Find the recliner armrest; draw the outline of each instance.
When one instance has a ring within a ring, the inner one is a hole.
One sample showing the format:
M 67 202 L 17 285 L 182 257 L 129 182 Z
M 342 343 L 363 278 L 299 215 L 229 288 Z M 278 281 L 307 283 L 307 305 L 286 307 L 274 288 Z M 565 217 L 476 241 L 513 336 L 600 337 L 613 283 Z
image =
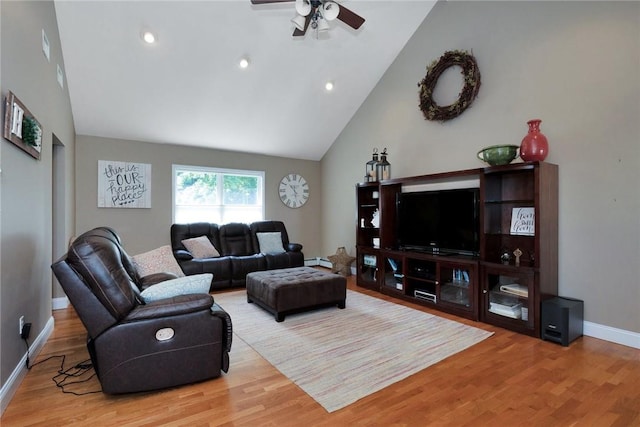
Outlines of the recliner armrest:
M 174 257 L 178 260 L 189 260 L 194 259 L 192 255 L 189 251 L 181 249 L 179 249 L 174 251 Z
M 224 327 L 223 334 L 223 352 L 226 353 L 231 350 L 233 333 L 232 322 L 230 315 L 221 307 L 218 304 L 214 303 L 210 308 L 212 315 L 217 317 L 221 319 L 223 323 Z M 225 373 L 228 369 L 228 359 L 227 361 L 226 367 L 224 361 L 222 368 Z
M 190 294 L 188 295 L 182 295 L 151 302 L 147 304 L 136 306 L 123 320 L 123 322 L 131 322 L 143 320 L 156 319 L 165 317 L 181 315 L 187 313 L 209 310 L 213 303 L 213 296 L 206 294 Z
M 301 244 L 297 243 L 289 243 L 287 246 L 287 251 L 292 252 L 299 252 L 301 251 L 303 247 Z

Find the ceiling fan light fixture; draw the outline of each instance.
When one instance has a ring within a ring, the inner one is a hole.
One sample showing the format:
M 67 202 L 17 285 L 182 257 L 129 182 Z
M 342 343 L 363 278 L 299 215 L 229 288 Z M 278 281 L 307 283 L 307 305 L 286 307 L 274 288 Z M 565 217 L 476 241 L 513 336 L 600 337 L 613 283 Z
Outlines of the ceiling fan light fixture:
M 304 31 L 305 27 L 306 20 L 305 16 L 298 14 L 291 21 L 296 27 L 298 29 L 301 31 Z
M 334 85 L 333 82 L 329 81 L 325 83 L 325 90 L 329 92 L 330 92 L 334 89 Z
M 295 26 L 293 33 L 294 37 L 304 36 L 309 28 L 315 30 L 317 36 L 330 28 L 328 24 L 329 21 L 338 20 L 357 31 L 366 20 L 350 10 L 346 7 L 339 5 L 337 0 L 251 0 L 251 4 L 266 4 L 271 3 L 294 2 L 296 10 L 296 16 L 290 20 Z
M 243 69 L 244 69 L 248 68 L 249 64 L 249 60 L 246 58 L 241 58 L 239 62 L 239 67 Z
M 326 31 L 330 28 L 326 19 L 321 18 L 323 17 L 318 17 L 317 22 L 317 30 L 320 31 Z
M 309 1 L 305 0 L 296 0 L 295 7 L 298 14 L 304 17 L 306 17 L 311 11 L 312 7 Z
M 323 3 L 322 8 L 322 15 L 326 21 L 332 21 L 334 20 L 338 17 L 339 11 L 339 6 L 336 2 L 328 1 Z

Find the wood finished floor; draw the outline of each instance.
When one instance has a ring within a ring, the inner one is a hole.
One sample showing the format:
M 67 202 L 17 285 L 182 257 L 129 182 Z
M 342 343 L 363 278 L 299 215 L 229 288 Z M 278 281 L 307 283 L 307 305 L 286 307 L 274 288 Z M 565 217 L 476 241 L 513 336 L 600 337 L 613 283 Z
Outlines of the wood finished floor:
M 478 322 L 469 321 L 358 288 L 352 276 L 347 285 L 351 289 L 494 332 L 493 336 L 477 345 L 363 399 L 339 411 L 329 414 L 311 398 L 239 339 L 234 339 L 229 373 L 211 381 L 157 392 L 120 396 L 109 396 L 101 393 L 78 396 L 62 393 L 51 381 L 61 363 L 57 359 L 32 367 L 0 420 L 2 427 L 19 426 L 214 426 L 479 426 L 640 426 L 640 350 L 584 336 L 567 347 L 525 336 Z M 85 331 L 73 309 L 54 311 L 55 327 L 52 335 L 35 362 L 52 355 L 66 355 L 68 367 L 88 358 L 85 343 Z M 69 388 L 78 392 L 99 390 L 99 382 L 94 378 L 88 382 Z

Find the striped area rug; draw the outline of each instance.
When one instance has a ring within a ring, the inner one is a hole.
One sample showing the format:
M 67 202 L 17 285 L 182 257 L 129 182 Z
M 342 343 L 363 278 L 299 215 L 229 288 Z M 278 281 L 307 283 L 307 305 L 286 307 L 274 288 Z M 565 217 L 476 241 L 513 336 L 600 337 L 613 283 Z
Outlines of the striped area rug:
M 345 309 L 328 308 L 287 316 L 283 322 L 277 323 L 273 316 L 254 304 L 247 303 L 245 290 L 213 295 L 216 301 L 231 315 L 235 337 L 245 342 L 308 394 L 329 412 L 335 411 L 469 347 L 489 337 L 492 333 L 393 303 L 348 290 Z M 233 352 L 230 371 L 233 372 Z

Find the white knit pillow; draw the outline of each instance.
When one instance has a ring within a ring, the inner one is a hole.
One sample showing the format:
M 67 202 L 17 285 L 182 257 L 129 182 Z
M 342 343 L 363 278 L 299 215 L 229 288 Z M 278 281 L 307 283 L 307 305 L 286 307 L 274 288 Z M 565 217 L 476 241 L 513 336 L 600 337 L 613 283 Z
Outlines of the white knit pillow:
M 140 293 L 145 303 L 173 297 L 180 295 L 195 294 L 208 294 L 210 289 L 211 282 L 213 275 L 209 273 L 187 276 L 165 281 L 151 286 Z
M 174 257 L 171 247 L 169 245 L 165 245 L 156 249 L 140 254 L 132 256 L 133 262 L 137 269 L 140 276 L 143 277 L 153 273 L 168 272 L 172 273 L 179 277 L 185 276 Z
M 219 252 L 216 249 L 211 243 L 207 236 L 202 235 L 196 238 L 193 238 L 182 240 L 182 243 L 185 247 L 191 254 L 194 258 L 198 259 L 218 257 L 220 256 Z

